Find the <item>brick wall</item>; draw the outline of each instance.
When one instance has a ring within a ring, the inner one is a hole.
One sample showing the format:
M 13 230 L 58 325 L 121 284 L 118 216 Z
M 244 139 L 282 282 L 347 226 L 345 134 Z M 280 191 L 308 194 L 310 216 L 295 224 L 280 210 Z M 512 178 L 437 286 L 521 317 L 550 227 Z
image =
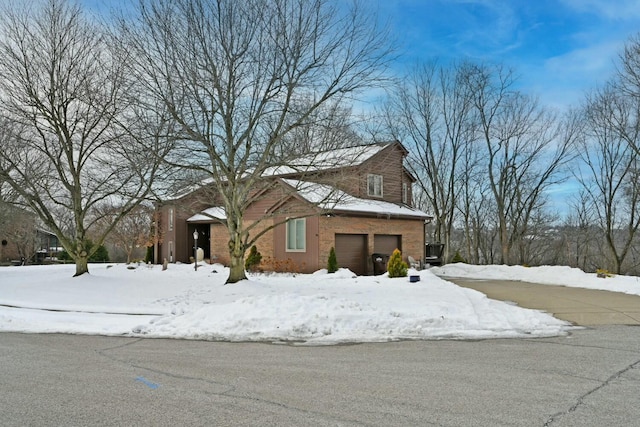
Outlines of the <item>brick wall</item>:
M 222 224 L 211 224 L 210 229 L 210 241 L 211 261 L 223 264 L 228 266 L 230 263 L 229 248 L 228 244 L 229 240 L 229 234 L 226 226 Z M 273 230 L 268 230 L 264 235 L 260 237 L 256 244 L 258 251 L 262 254 L 263 258 L 268 256 L 272 258 L 274 249 L 273 246 L 274 239 L 273 234 Z M 263 221 L 252 230 L 250 234 L 254 235 L 268 227 L 273 223 L 271 219 Z M 248 226 L 251 222 L 246 220 L 244 225 Z
M 374 236 L 378 234 L 401 235 L 402 243 L 403 258 L 406 262 L 408 255 L 418 260 L 424 259 L 424 222 L 420 220 L 373 218 L 331 217 L 321 217 L 319 227 L 319 266 L 326 264 L 331 246 L 335 246 L 335 234 L 368 234 L 368 272 L 372 273 L 373 267 L 370 256 L 374 251 Z

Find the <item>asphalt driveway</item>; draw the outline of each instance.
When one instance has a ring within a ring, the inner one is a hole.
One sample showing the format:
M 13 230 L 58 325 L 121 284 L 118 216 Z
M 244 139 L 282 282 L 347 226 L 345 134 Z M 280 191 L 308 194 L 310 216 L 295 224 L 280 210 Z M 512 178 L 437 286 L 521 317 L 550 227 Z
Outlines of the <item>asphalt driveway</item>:
M 461 278 L 448 278 L 444 278 L 460 286 L 478 290 L 493 299 L 513 302 L 522 307 L 542 310 L 554 315 L 554 317 L 571 322 L 576 325 L 583 326 L 612 325 L 640 325 L 640 296 L 621 293 L 589 289 L 546 285 L 514 281 L 490 280 L 481 280 Z

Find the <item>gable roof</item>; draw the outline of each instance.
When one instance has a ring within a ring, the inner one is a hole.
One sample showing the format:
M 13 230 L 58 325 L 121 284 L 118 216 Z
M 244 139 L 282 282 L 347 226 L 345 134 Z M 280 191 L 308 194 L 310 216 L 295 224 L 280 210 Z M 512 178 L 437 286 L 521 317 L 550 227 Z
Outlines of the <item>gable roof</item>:
M 406 205 L 393 203 L 381 200 L 359 198 L 348 194 L 333 187 L 326 185 L 302 181 L 283 179 L 286 184 L 297 190 L 297 194 L 303 199 L 312 204 L 328 212 L 335 213 L 345 213 L 370 215 L 402 218 L 431 219 L 432 216 L 418 209 Z
M 393 203 L 381 200 L 367 199 L 355 197 L 328 185 L 290 179 L 279 179 L 292 190 L 292 195 L 320 209 L 326 213 L 360 215 L 365 216 L 386 217 L 427 220 L 432 219 L 432 216 L 418 209 L 406 205 Z M 226 220 L 226 214 L 223 207 L 211 207 L 188 218 L 187 222 L 199 222 L 208 223 Z
M 262 178 L 287 177 L 293 178 L 295 175 L 334 170 L 349 167 L 358 166 L 369 160 L 382 151 L 393 146 L 398 146 L 405 156 L 408 152 L 404 146 L 398 141 L 389 141 L 342 148 L 326 151 L 311 153 L 305 155 L 289 161 L 285 164 L 269 167 L 262 174 Z M 166 200 L 177 200 L 186 196 L 206 186 L 215 183 L 211 177 L 207 177 L 194 184 L 188 185 L 178 190 L 168 197 Z
M 227 220 L 226 212 L 224 207 L 210 207 L 199 213 L 192 216 L 187 219 L 187 222 L 210 222 L 214 220 Z
M 310 153 L 304 156 L 288 161 L 286 165 L 281 165 L 272 167 L 265 170 L 263 176 L 268 177 L 272 177 L 285 176 L 295 174 L 325 171 L 347 167 L 358 166 L 370 159 L 389 146 L 394 143 L 377 143 L 375 144 L 361 145 L 314 153 Z

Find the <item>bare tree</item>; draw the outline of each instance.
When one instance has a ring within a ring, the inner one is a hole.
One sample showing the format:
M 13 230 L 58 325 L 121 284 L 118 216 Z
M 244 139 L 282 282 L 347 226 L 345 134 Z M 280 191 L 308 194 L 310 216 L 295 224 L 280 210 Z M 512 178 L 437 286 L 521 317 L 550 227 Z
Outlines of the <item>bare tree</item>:
M 153 228 L 154 210 L 152 206 L 145 204 L 140 204 L 119 220 L 117 224 L 112 228 L 105 241 L 112 244 L 123 251 L 127 257 L 126 263 L 130 264 L 133 254 L 137 248 L 147 248 L 153 246 L 161 237 L 159 233 Z M 103 208 L 101 218 L 97 225 L 96 229 L 101 230 L 110 227 L 114 217 L 119 216 L 122 210 L 121 206 L 117 205 Z
M 162 156 L 162 138 L 148 133 L 160 125 L 148 126 L 139 110 L 131 108 L 131 99 L 139 94 L 134 81 L 129 79 L 124 67 L 126 60 L 115 51 L 101 27 L 87 20 L 78 6 L 73 6 L 64 0 L 48 0 L 37 5 L 13 4 L 5 5 L 0 21 L 0 111 L 6 128 L 0 141 L 0 178 L 6 181 L 19 196 L 18 202 L 36 214 L 45 226 L 55 233 L 63 246 L 76 262 L 76 276 L 88 272 L 88 259 L 119 220 L 149 195 L 159 164 L 155 155 Z M 115 200 L 121 204 L 122 212 L 114 217 L 111 226 L 99 234 L 92 250 L 87 247 L 87 235 L 100 217 L 96 208 L 105 202 Z
M 612 267 L 617 273 L 621 272 L 623 263 L 629 254 L 640 226 L 640 183 L 637 178 L 640 165 L 640 153 L 636 150 L 639 128 L 635 125 L 637 112 L 640 105 L 640 98 L 631 97 L 621 93 L 615 85 L 609 85 L 604 88 L 596 91 L 587 98 L 585 110 L 585 137 L 580 154 L 586 170 L 577 177 L 589 196 L 613 263 Z
M 228 284 L 245 279 L 244 254 L 258 234 L 250 232 L 259 229 L 260 220 L 248 224 L 244 219 L 244 213 L 267 169 L 273 166 L 274 156 L 291 132 L 312 122 L 326 122 L 330 117 L 322 114 L 324 105 L 339 105 L 354 93 L 378 83 L 389 57 L 387 33 L 376 26 L 377 18 L 361 4 L 347 5 L 326 0 L 140 0 L 137 16 L 128 15 L 122 18 L 123 46 L 132 53 L 131 73 L 145 83 L 148 97 L 163 104 L 180 126 L 179 139 L 171 156 L 166 159 L 176 166 L 194 169 L 207 176 L 215 184 L 226 213 L 226 226 L 229 234 L 230 272 Z
M 620 60 L 615 79 L 615 86 L 626 96 L 634 98 L 640 98 L 640 34 L 630 38 L 620 56 Z M 636 146 L 636 150 L 640 148 Z
M 428 199 L 428 206 L 434 214 L 435 223 L 431 240 L 445 244 L 444 259 L 448 259 L 452 231 L 455 220 L 456 202 L 461 194 L 464 181 L 460 180 L 460 166 L 463 162 L 465 151 L 473 149 L 474 137 L 473 99 L 468 85 L 464 84 L 466 79 L 465 75 L 472 67 L 468 64 L 460 64 L 446 68 L 433 63 L 417 65 L 395 90 L 386 109 L 387 125 L 397 139 L 403 140 L 411 150 L 409 168 L 417 178 L 418 194 L 425 194 Z
M 501 262 L 510 263 L 516 260 L 513 250 L 531 230 L 529 226 L 535 215 L 539 214 L 547 202 L 546 190 L 563 179 L 562 169 L 572 157 L 577 130 L 576 120 L 572 117 L 561 123 L 551 113 L 540 107 L 535 99 L 513 90 L 515 79 L 512 72 L 501 67 L 478 66 L 474 72 L 468 74 L 474 98 L 474 106 L 480 125 L 480 137 L 484 144 L 487 163 L 487 178 L 495 203 L 501 250 Z M 527 262 L 520 253 L 518 262 Z
M 566 217 L 561 227 L 562 243 L 564 251 L 564 255 L 557 261 L 561 264 L 579 268 L 585 271 L 594 271 L 599 266 L 602 261 L 602 252 L 601 247 L 598 243 L 602 237 L 602 232 L 598 225 L 595 209 L 593 205 L 593 199 L 586 190 L 582 189 L 576 196 L 569 200 L 570 210 L 571 213 Z

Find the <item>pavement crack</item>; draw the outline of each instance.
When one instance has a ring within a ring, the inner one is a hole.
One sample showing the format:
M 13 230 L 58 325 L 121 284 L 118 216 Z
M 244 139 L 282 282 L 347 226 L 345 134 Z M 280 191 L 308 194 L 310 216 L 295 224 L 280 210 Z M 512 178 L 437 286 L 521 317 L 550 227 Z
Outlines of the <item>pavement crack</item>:
M 637 361 L 618 371 L 605 380 L 598 386 L 588 391 L 578 398 L 575 404 L 571 406 L 568 410 L 554 414 L 545 422 L 544 427 L 552 426 L 556 421 L 564 416 L 574 412 L 582 405 L 584 404 L 585 399 L 606 387 L 613 381 L 619 378 L 627 372 L 640 366 L 640 360 Z
M 593 349 L 597 349 L 609 351 L 613 350 L 627 353 L 638 354 L 638 351 L 633 349 L 616 348 L 609 346 L 602 345 L 582 344 L 578 344 L 571 342 L 560 342 L 547 339 L 543 338 L 524 338 L 520 341 L 527 342 L 534 344 L 539 343 L 544 343 L 552 345 L 572 347 L 581 348 Z

